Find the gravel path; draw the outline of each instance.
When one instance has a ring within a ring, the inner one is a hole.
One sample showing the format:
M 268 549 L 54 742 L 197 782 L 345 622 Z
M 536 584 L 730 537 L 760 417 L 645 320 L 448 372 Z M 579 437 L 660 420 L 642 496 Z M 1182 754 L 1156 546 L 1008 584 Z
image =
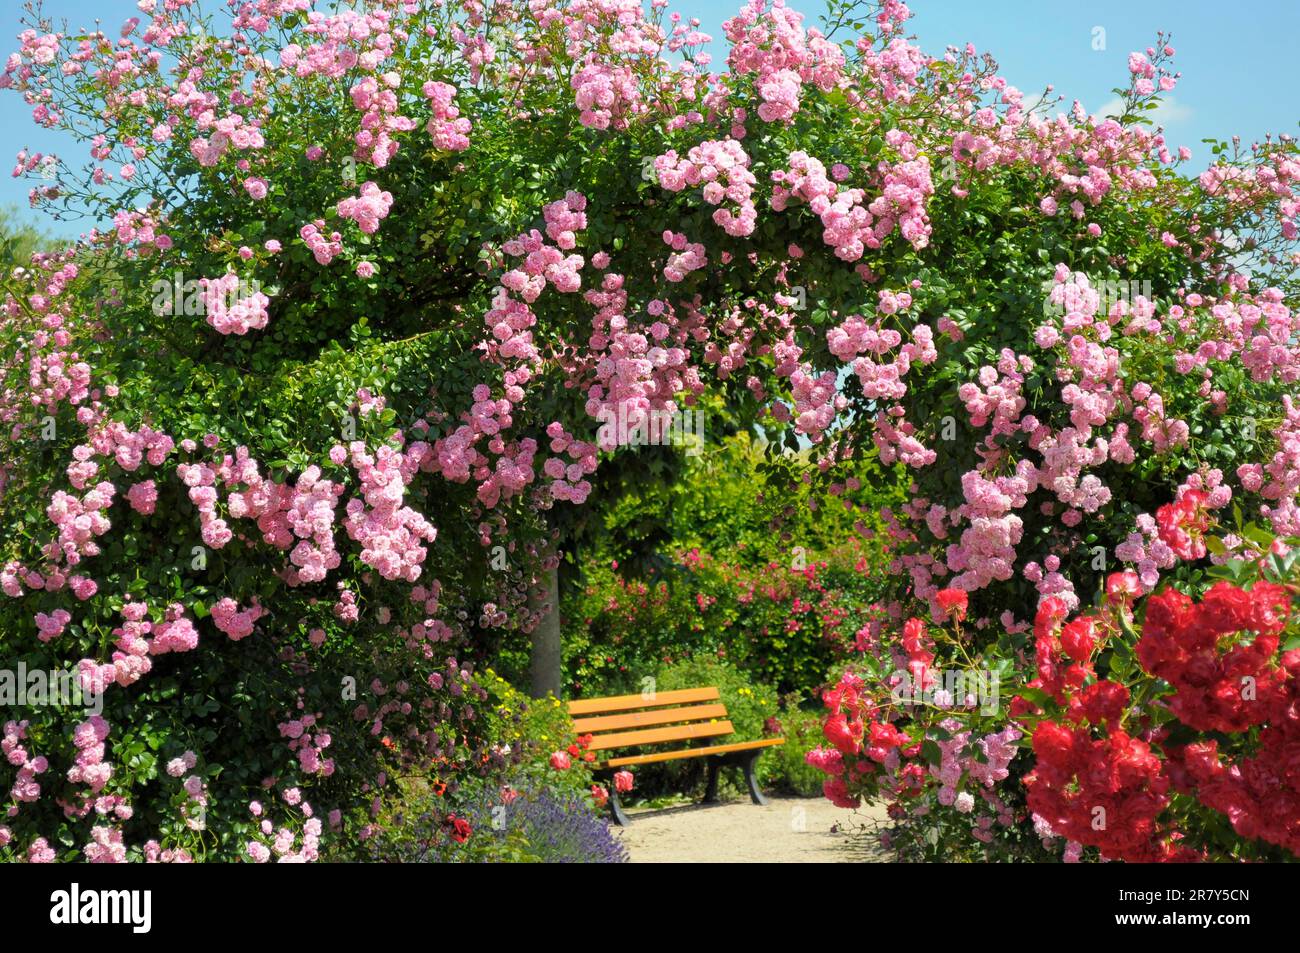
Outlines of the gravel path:
M 658 810 L 628 811 L 632 824 L 627 829 L 614 828 L 629 849 L 631 862 L 781 862 L 844 863 L 888 860 L 875 846 L 875 836 L 852 829 L 885 817 L 882 806 L 853 811 L 837 808 L 824 798 L 771 798 L 767 806 L 756 806 L 746 800 L 708 806 L 694 805 Z

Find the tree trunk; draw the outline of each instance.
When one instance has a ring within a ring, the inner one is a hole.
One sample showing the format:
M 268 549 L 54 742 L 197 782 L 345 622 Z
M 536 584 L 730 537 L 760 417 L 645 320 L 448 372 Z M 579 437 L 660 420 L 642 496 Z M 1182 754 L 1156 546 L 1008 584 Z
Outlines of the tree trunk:
M 539 581 L 543 584 L 531 597 L 533 611 L 541 611 L 543 604 L 549 604 L 549 609 L 542 617 L 532 634 L 530 669 L 531 694 L 535 699 L 551 694 L 558 698 L 561 693 L 561 666 L 562 662 L 561 643 L 559 574 L 558 567 L 545 572 Z

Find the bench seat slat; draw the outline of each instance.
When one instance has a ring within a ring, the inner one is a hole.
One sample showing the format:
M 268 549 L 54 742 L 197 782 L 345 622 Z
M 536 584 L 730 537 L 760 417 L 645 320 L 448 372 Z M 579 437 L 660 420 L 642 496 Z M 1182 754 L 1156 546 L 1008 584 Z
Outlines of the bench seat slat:
M 700 721 L 726 717 L 727 713 L 725 705 L 719 703 L 650 710 L 612 715 L 602 715 L 574 720 L 574 729 L 579 734 L 684 722 Z
M 720 697 L 717 686 L 709 687 L 586 699 L 573 700 L 568 703 L 568 711 L 571 716 L 618 712 L 690 703 L 715 701 Z
M 680 759 L 685 758 L 718 755 L 744 750 L 781 745 L 785 743 L 782 737 L 761 740 L 687 749 L 643 755 L 612 758 L 600 763 L 600 767 L 615 767 Z
M 685 740 L 696 738 L 731 734 L 734 730 L 732 723 L 728 720 L 687 724 L 669 727 L 617 732 L 594 736 L 588 749 L 593 751 Z

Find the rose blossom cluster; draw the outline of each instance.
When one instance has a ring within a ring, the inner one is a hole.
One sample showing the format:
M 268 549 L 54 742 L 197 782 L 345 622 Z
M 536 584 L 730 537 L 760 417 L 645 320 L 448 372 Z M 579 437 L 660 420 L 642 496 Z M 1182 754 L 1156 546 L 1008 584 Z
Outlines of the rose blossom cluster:
M 403 504 L 407 486 L 424 461 L 433 457 L 433 448 L 425 442 L 415 442 L 404 452 L 389 446 L 381 446 L 371 455 L 362 441 L 352 442 L 347 455 L 348 464 L 357 472 L 360 493 L 347 502 L 344 524 L 350 538 L 361 544 L 361 560 L 376 569 L 384 579 L 403 579 L 414 583 L 419 577 L 427 549 L 421 543 L 433 544 L 438 532 L 419 512 Z M 344 455 L 341 447 L 336 447 L 330 456 L 339 464 Z
M 245 335 L 251 330 L 259 330 L 267 326 L 269 315 L 267 309 L 269 302 L 268 296 L 260 290 L 249 290 L 234 272 L 228 272 L 219 278 L 199 280 L 203 291 L 204 312 L 208 323 L 220 334 Z
M 1290 616 L 1290 598 L 1283 586 L 1259 581 L 1249 592 L 1221 580 L 1196 601 L 1172 588 L 1148 597 L 1141 638 L 1134 649 L 1145 670 L 1173 685 L 1174 693 L 1165 702 L 1182 723 L 1201 731 L 1242 732 L 1262 723 L 1288 724 L 1299 655 L 1292 651 L 1277 665 L 1279 637 Z
M 674 250 L 663 267 L 663 275 L 668 282 L 678 283 L 691 273 L 705 268 L 708 264 L 708 257 L 703 243 L 689 241 L 688 237 L 683 233 L 666 230 L 662 236 L 664 243 Z
M 394 134 L 410 131 L 418 125 L 414 120 L 399 113 L 399 99 L 396 91 L 402 81 L 399 72 L 390 70 L 377 75 L 366 76 L 352 86 L 349 92 L 353 105 L 362 115 L 359 129 L 354 136 L 356 158 L 368 162 L 376 168 L 385 168 L 400 148 Z
M 757 215 L 752 196 L 757 179 L 749 170 L 750 160 L 740 143 L 734 139 L 705 141 L 691 148 L 684 159 L 671 150 L 655 158 L 654 166 L 660 185 L 671 192 L 680 192 L 689 187 L 701 187 L 703 200 L 710 205 L 722 206 L 725 201 L 732 207 L 717 207 L 711 219 L 729 235 L 740 237 L 751 235 L 756 225 Z
M 911 756 L 919 750 L 919 745 L 910 745 L 905 734 L 881 716 L 863 679 L 851 672 L 844 675 L 836 686 L 823 692 L 823 702 L 830 713 L 823 726 L 823 733 L 831 748 L 817 747 L 806 754 L 806 762 L 830 776 L 824 783 L 824 793 L 836 806 L 857 807 L 861 799 L 861 785 L 880 770 L 896 773 L 904 756 Z
M 232 519 L 254 519 L 265 542 L 289 553 L 289 564 L 285 576 L 290 585 L 321 580 L 340 563 L 333 536 L 336 505 L 345 488 L 323 477 L 319 467 L 309 466 L 292 484 L 276 482 L 261 475 L 257 462 L 244 447 L 237 448 L 233 457 L 225 454 L 215 466 L 208 463 L 179 464 L 177 474 L 190 489 L 189 496 L 199 510 L 202 535 L 206 544 L 220 550 L 233 538 L 233 532 L 217 510 L 219 484 L 227 489 L 226 509 Z
M 1178 835 L 1163 828 L 1158 818 L 1169 804 L 1170 780 L 1150 744 L 1116 727 L 1097 740 L 1088 729 L 1044 720 L 1033 732 L 1033 748 L 1036 760 L 1034 770 L 1025 778 L 1030 809 L 1043 818 L 1053 833 L 1079 843 L 1097 847 L 1106 858 L 1138 862 L 1186 860 L 1198 859 L 1194 851 L 1177 845 Z
M 787 167 L 771 173 L 774 184 L 770 204 L 775 211 L 783 211 L 795 200 L 806 204 L 822 223 L 824 241 L 840 259 L 850 263 L 860 260 L 867 250 L 879 249 L 886 238 L 900 225 L 903 237 L 918 249 L 927 246 L 931 230 L 926 204 L 933 191 L 928 162 L 922 155 L 894 165 L 881 162 L 877 173 L 882 193 L 868 203 L 863 188 L 840 188 L 836 181 L 849 175 L 847 167 L 836 165 L 829 174 L 821 161 L 799 149 L 789 154 Z M 906 155 L 915 155 L 915 147 L 905 138 L 891 134 L 888 138 Z
M 583 126 L 596 129 L 621 129 L 627 126 L 627 114 L 636 110 L 640 99 L 636 78 L 630 67 L 599 62 L 593 62 L 583 66 L 573 75 L 571 86 L 575 94 L 575 105 L 579 112 L 579 120 Z
M 98 555 L 100 551 L 95 539 L 108 531 L 112 525 L 106 514 L 117 491 L 112 483 L 101 481 L 79 498 L 59 489 L 54 494 L 45 512 L 57 529 L 57 540 L 50 545 L 49 553 L 54 561 L 61 561 L 69 567 L 76 566 L 85 557 Z
M 306 714 L 277 725 L 281 736 L 288 739 L 288 745 L 291 752 L 295 753 L 301 768 L 306 774 L 327 777 L 335 772 L 335 760 L 323 756 L 332 743 L 331 734 L 316 727 L 323 716 L 319 713 Z
M 68 769 L 67 778 L 70 782 L 86 784 L 90 794 L 96 794 L 104 788 L 113 773 L 111 765 L 104 761 L 105 748 L 104 742 L 110 732 L 110 725 L 100 715 L 94 715 L 77 726 L 72 736 L 77 753 L 72 767 Z
M 770 5 L 758 0 L 750 0 L 737 15 L 723 23 L 724 34 L 732 44 L 727 63 L 734 76 L 751 79 L 761 101 L 757 113 L 764 122 L 788 122 L 799 111 L 805 83 L 827 93 L 846 83 L 843 51 L 816 29 L 805 31 L 802 26 L 803 15 L 785 5 L 784 0 L 774 0 Z
M 369 181 L 362 185 L 357 196 L 350 196 L 338 202 L 336 209 L 340 217 L 354 220 L 364 234 L 373 234 L 378 230 L 380 222 L 388 215 L 394 198 L 390 192 L 381 190 L 375 182 Z
M 1127 686 L 1105 679 L 1097 680 L 1093 664 L 1143 591 L 1135 572 L 1112 573 L 1101 612 L 1068 620 L 1067 608 L 1055 598 L 1042 601 L 1035 622 L 1037 677 L 1030 685 L 1045 691 L 1063 711 L 1056 718 L 1042 721 L 1034 731 L 1035 768 L 1026 779 L 1030 806 L 1044 830 L 1099 849 L 1105 858 L 1133 860 L 1188 860 L 1199 856 L 1180 844 L 1181 836 L 1162 815 L 1174 788 L 1227 815 L 1239 836 L 1264 840 L 1295 851 L 1300 848 L 1296 825 L 1297 798 L 1286 795 L 1287 752 L 1297 744 L 1293 720 L 1300 651 L 1279 652 L 1280 636 L 1291 616 L 1291 601 L 1285 587 L 1261 580 L 1248 590 L 1220 580 L 1198 600 L 1172 589 L 1148 596 L 1135 655 L 1147 673 L 1168 683 L 1174 690 L 1158 702 L 1190 730 L 1216 733 L 1217 738 L 1174 742 L 1167 726 L 1137 737 L 1123 727 L 1132 700 Z M 1222 750 L 1221 738 L 1232 738 L 1260 728 L 1260 743 L 1245 757 Z M 1035 708 L 1019 697 L 1012 703 L 1013 714 Z
M 1069 421 L 1057 429 L 1026 413 L 1023 383 L 1029 373 L 1041 373 L 1041 361 L 1005 348 L 996 364 L 980 368 L 975 380 L 958 385 L 970 427 L 985 434 L 978 451 L 984 462 L 963 476 L 964 508 L 918 498 L 904 510 L 914 519 L 923 521 L 932 539 L 945 540 L 963 521 L 976 520 L 957 543 L 901 553 L 898 565 L 912 574 L 922 596 L 932 593 L 946 573 L 956 573 L 963 588 L 980 589 L 1017 571 L 1035 584 L 1042 598 L 1057 594 L 1073 599 L 1074 582 L 1054 566 L 1043 572 L 1037 559 L 1020 564 L 1018 514 L 1035 490 L 1048 489 L 1060 504 L 1042 508 L 1068 528 L 1082 526 L 1087 515 L 1106 511 L 1114 494 L 1094 470 L 1113 464 L 1132 465 L 1142 445 L 1165 455 L 1186 444 L 1190 426 L 1168 413 L 1165 399 L 1147 380 L 1127 380 L 1119 374 L 1122 340 L 1167 334 L 1171 325 L 1181 334 L 1200 335 L 1202 343 L 1181 372 L 1198 374 L 1208 358 L 1221 362 L 1249 347 L 1250 336 L 1241 334 L 1240 311 L 1257 327 L 1267 311 L 1275 324 L 1290 326 L 1290 315 L 1279 312 L 1269 292 L 1260 303 L 1242 294 L 1232 308 L 1220 303 L 1209 306 L 1218 316 L 1207 328 L 1204 309 L 1210 303 L 1191 293 L 1162 320 L 1151 301 L 1142 296 L 1112 301 L 1107 310 L 1100 291 L 1084 276 L 1058 264 L 1044 302 L 1053 317 L 1036 330 L 1035 339 L 1055 373 Z M 1204 512 L 1225 506 L 1235 495 L 1219 470 L 1192 474 L 1176 502 L 1154 517 L 1139 513 L 1135 531 L 1114 550 L 1118 559 L 1135 566 L 1148 590 L 1182 552 L 1191 553 Z M 1299 482 L 1293 478 L 1291 429 L 1289 415 L 1275 432 L 1281 447 L 1272 465 L 1279 478 L 1266 484 L 1263 465 L 1243 464 L 1237 470 L 1244 489 L 1267 498 L 1259 509 L 1284 533 Z M 988 479 L 983 471 L 1007 469 L 1006 442 L 1024 440 L 1031 453 L 1012 458 L 1017 477 Z M 1227 395 L 1212 389 L 1207 378 L 1200 391 L 1220 414 Z M 883 415 L 877 418 L 876 442 L 898 431 Z M 1006 481 L 1004 495 L 991 493 L 998 481 Z M 846 334 L 838 336 L 835 347 L 845 347 Z M 1276 508 L 1268 505 L 1269 496 L 1282 500 Z
M 1067 623 L 1068 610 L 1062 601 L 1051 596 L 1041 602 L 1035 619 L 1037 677 L 1029 683 L 1068 707 L 1064 718 L 1042 720 L 1032 734 L 1035 767 L 1025 779 L 1029 807 L 1050 831 L 1071 841 L 1099 848 L 1106 858 L 1139 861 L 1191 859 L 1190 851 L 1177 847 L 1178 835 L 1158 820 L 1169 803 L 1170 780 L 1150 743 L 1132 735 L 1120 727 L 1131 697 L 1127 688 L 1116 682 L 1095 679 L 1094 659 L 1115 629 L 1109 615 L 1079 617 Z M 1124 611 L 1123 579 L 1112 577 L 1113 607 Z M 1020 697 L 1012 702 L 1013 715 L 1032 708 Z
M 454 102 L 458 89 L 452 84 L 430 80 L 422 86 L 423 95 L 429 100 L 432 114 L 426 125 L 426 130 L 432 139 L 435 148 L 443 151 L 458 152 L 469 148 L 470 142 L 468 136 L 472 129 L 472 123 L 468 118 L 462 117 Z
M 549 434 L 561 444 L 553 453 L 569 453 L 568 462 L 558 457 L 538 460 L 539 442 L 530 436 L 521 440 L 506 439 L 513 422 L 512 410 L 525 396 L 525 389 L 541 359 L 530 330 L 537 322 L 531 307 L 548 285 L 561 293 L 580 292 L 586 259 L 580 254 L 564 254 L 577 246 L 577 233 L 586 227 L 586 196 L 571 190 L 564 197 L 543 207 L 546 235 L 534 229 L 500 245 L 506 258 L 521 259 L 502 274 L 499 288 L 484 319 L 491 335 L 479 346 L 488 361 L 502 368 L 503 397 L 494 398 L 491 386 L 480 383 L 472 390 L 473 403 L 455 430 L 436 441 L 427 466 L 453 482 L 476 481 L 478 499 L 490 509 L 517 496 L 535 480 L 537 465 L 545 466 L 553 499 L 585 500 L 591 485 L 583 478 L 595 469 L 596 457 L 580 442 Z
M 16 804 L 35 801 L 39 798 L 41 789 L 36 777 L 48 770 L 48 761 L 43 755 L 32 756 L 22 744 L 26 740 L 29 721 L 9 721 L 5 722 L 3 739 L 0 739 L 0 751 L 8 763 L 17 769 L 14 782 L 9 793 L 16 806 L 9 811 L 9 816 L 17 812 Z
M 110 459 L 126 472 L 135 472 L 146 462 L 151 466 L 160 467 L 175 448 L 171 436 L 144 425 L 134 432 L 118 421 L 110 421 L 96 428 L 90 433 L 86 442 L 73 448 L 72 454 L 74 461 L 65 471 L 73 487 L 81 490 L 100 474 L 100 466 L 95 461 L 96 456 Z M 136 491 L 138 496 L 145 491 Z
M 963 814 L 972 814 L 978 806 L 974 796 L 977 792 L 994 813 L 977 818 L 977 825 L 972 832 L 977 839 L 988 842 L 992 836 L 989 830 L 994 820 L 1006 827 L 1015 822 L 1004 800 L 994 792 L 994 788 L 1009 776 L 1009 765 L 1020 749 L 1016 744 L 1022 733 L 1012 726 L 973 739 L 970 730 L 961 730 L 961 721 L 946 718 L 939 726 L 952 737 L 935 739 L 935 743 L 940 752 L 940 764 L 930 766 L 930 775 L 940 784 L 935 796 L 940 805 L 953 808 Z M 959 789 L 963 778 L 970 778 L 976 793 Z
M 232 641 L 238 641 L 251 635 L 258 619 L 265 615 L 267 610 L 256 603 L 241 610 L 235 600 L 229 597 L 224 597 L 212 605 L 209 610 L 214 624 L 220 631 L 229 636 Z
M 318 859 L 320 840 L 323 829 L 322 821 L 315 816 L 311 804 L 303 799 L 301 791 L 295 787 L 281 791 L 281 797 L 285 804 L 296 809 L 303 817 L 300 844 L 298 834 L 286 823 L 277 828 L 268 815 L 266 809 L 259 801 L 250 802 L 249 811 L 255 819 L 260 818 L 258 828 L 261 835 L 270 840 L 270 845 L 261 840 L 250 840 L 246 845 L 246 853 L 249 859 L 256 863 L 266 863 L 274 856 L 279 863 L 308 863 Z
M 341 233 L 332 230 L 328 235 L 323 231 L 326 226 L 324 219 L 316 219 L 315 221 L 305 224 L 299 229 L 299 235 L 312 253 L 316 261 L 322 265 L 328 265 L 342 250 Z
M 676 324 L 679 333 L 674 341 L 682 341 L 683 331 L 671 307 L 660 299 L 651 300 L 645 321 L 629 316 L 629 303 L 623 275 L 611 272 L 602 278 L 599 288 L 590 290 L 583 297 L 597 309 L 593 317 L 590 343 L 595 361 L 594 379 L 586 392 L 586 412 L 591 417 L 617 426 L 602 426 L 597 432 L 597 442 L 602 450 L 613 450 L 619 443 L 621 427 L 629 432 L 643 425 L 652 411 L 674 412 L 677 407 L 674 397 L 681 391 L 692 387 L 686 372 L 687 352 L 669 341 Z

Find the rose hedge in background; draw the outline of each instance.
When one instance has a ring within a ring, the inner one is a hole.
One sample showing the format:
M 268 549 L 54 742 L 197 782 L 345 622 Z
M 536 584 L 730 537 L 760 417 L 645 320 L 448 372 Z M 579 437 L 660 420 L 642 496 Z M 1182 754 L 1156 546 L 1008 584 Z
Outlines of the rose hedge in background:
M 563 605 L 565 672 L 571 691 L 586 696 L 641 690 L 641 681 L 670 660 L 713 653 L 784 694 L 810 695 L 824 683 L 831 664 L 842 656 L 890 589 L 884 571 L 892 550 L 879 517 L 833 503 L 822 504 L 817 488 L 801 483 L 786 492 L 772 493 L 771 482 L 799 465 L 799 458 L 770 460 L 760 442 L 742 431 L 708 444 L 700 454 L 688 457 L 679 480 L 618 502 L 603 513 L 605 543 L 577 551 L 571 567 L 566 563 Z M 904 500 L 897 474 L 866 462 L 856 471 L 860 485 L 873 485 L 872 495 L 882 509 Z M 516 639 L 503 645 L 502 655 L 522 677 L 526 648 Z M 648 533 L 663 541 L 654 561 L 636 559 Z
M 724 659 L 781 692 L 809 693 L 822 686 L 832 665 L 852 647 L 855 635 L 881 607 L 871 601 L 880 591 L 868 574 L 869 562 L 859 549 L 849 548 L 820 560 L 812 553 L 802 571 L 771 562 L 750 569 L 695 550 L 683 554 L 668 582 L 623 581 L 614 568 L 587 566 L 585 587 L 563 606 L 569 623 L 565 635 L 566 668 L 574 695 L 595 696 L 639 691 L 643 679 L 653 676 L 660 664 L 700 655 Z

